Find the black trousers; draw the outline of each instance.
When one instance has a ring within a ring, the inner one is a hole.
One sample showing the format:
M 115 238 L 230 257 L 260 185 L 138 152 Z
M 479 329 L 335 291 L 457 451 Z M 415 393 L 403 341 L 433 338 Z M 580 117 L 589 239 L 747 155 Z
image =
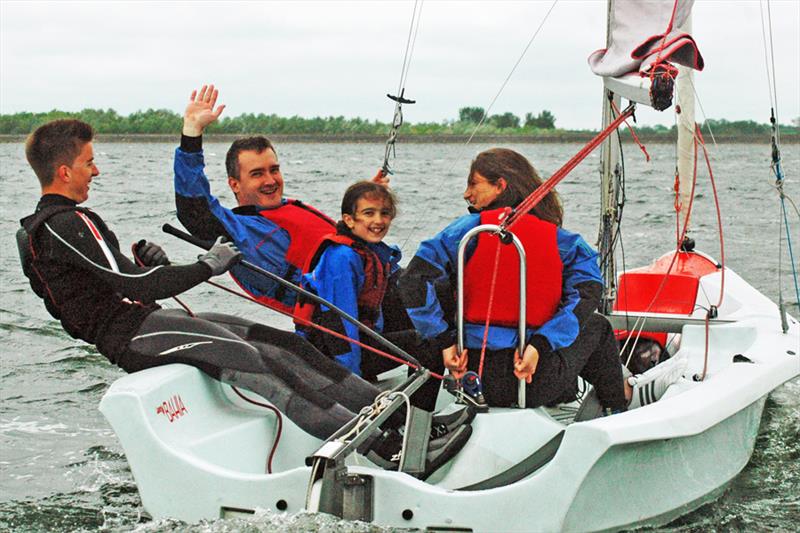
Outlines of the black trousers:
M 372 403 L 379 390 L 322 354 L 312 345 L 295 334 L 229 315 L 207 313 L 192 317 L 182 310 L 162 310 L 150 314 L 129 343 L 126 352 L 117 358 L 117 364 L 128 372 L 174 363 L 183 363 L 196 367 L 217 380 L 255 392 L 271 402 L 302 429 L 320 439 L 325 439 L 354 417 L 361 408 Z M 394 427 L 404 422 L 404 417 L 397 411 L 386 425 Z
M 526 407 L 536 407 L 575 400 L 577 389 L 577 377 L 581 377 L 593 385 L 602 406 L 615 410 L 624 410 L 627 404 L 624 397 L 623 380 L 617 343 L 611 326 L 607 319 L 598 314 L 593 314 L 584 323 L 574 343 L 566 348 L 539 354 L 539 361 L 531 383 L 526 386 Z M 515 349 L 486 351 L 482 378 L 485 398 L 490 406 L 507 407 L 517 402 L 518 380 L 513 373 L 513 358 Z M 480 349 L 469 349 L 468 369 L 477 372 L 480 361 Z

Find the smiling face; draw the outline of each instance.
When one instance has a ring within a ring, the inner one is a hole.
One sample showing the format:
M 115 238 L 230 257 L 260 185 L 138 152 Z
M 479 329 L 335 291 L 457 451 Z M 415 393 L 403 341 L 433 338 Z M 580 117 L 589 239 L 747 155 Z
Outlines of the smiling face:
M 507 184 L 503 178 L 499 178 L 496 183 L 493 184 L 478 172 L 473 172 L 468 179 L 467 186 L 463 194 L 463 198 L 475 209 L 483 209 L 490 205 L 505 189 Z
M 346 214 L 342 214 L 342 219 L 354 235 L 370 243 L 377 243 L 381 242 L 388 232 L 394 215 L 394 212 L 390 205 L 382 198 L 373 198 L 366 196 L 357 199 L 356 207 L 354 215 Z
M 84 144 L 80 152 L 71 165 L 62 165 L 56 170 L 63 185 L 62 194 L 73 200 L 79 204 L 86 201 L 89 196 L 89 186 L 93 178 L 99 174 L 99 170 L 95 164 L 92 143 L 89 142 Z
M 232 176 L 228 178 L 229 185 L 234 193 L 240 206 L 253 205 L 270 208 L 278 207 L 281 203 L 284 183 L 277 156 L 272 149 L 267 149 L 260 152 L 249 150 L 241 151 L 238 156 L 239 177 Z

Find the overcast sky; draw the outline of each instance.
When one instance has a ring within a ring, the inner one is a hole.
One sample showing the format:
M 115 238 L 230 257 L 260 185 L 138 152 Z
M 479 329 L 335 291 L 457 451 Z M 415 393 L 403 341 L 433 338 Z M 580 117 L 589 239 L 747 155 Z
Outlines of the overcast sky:
M 275 113 L 280 115 L 360 117 L 390 122 L 394 106 L 384 95 L 397 89 L 414 2 L 315 2 L 23 2 L 0 0 L 0 113 L 110 107 L 124 114 L 153 107 L 182 111 L 191 89 L 207 81 L 218 84 L 229 117 L 245 113 Z M 469 105 L 487 107 L 550 7 L 552 0 L 524 2 L 428 1 L 423 4 L 421 23 L 406 85 L 406 94 L 419 102 L 404 109 L 409 122 L 436 121 L 455 118 L 459 108 Z M 601 83 L 590 71 L 585 60 L 589 53 L 605 45 L 605 1 L 560 0 L 495 106 L 492 113 L 551 111 L 564 129 L 598 127 Z M 694 78 L 702 107 L 708 118 L 768 120 L 770 106 L 758 1 L 698 0 L 694 11 L 694 34 L 707 67 Z M 783 124 L 800 115 L 800 0 L 773 0 L 771 4 L 779 112 Z M 640 110 L 639 121 L 645 124 L 673 124 L 673 115 Z

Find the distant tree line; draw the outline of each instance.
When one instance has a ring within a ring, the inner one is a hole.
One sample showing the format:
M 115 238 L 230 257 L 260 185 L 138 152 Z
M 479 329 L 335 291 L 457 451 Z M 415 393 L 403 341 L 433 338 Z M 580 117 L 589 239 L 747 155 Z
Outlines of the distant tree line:
M 459 110 L 459 122 L 478 124 L 482 122 L 500 129 L 504 129 L 511 128 L 516 129 L 520 128 L 521 122 L 520 118 L 509 112 L 502 114 L 487 116 L 483 108 L 479 107 L 464 107 Z M 545 110 L 537 115 L 533 115 L 533 113 L 526 113 L 523 125 L 524 128 L 542 129 L 549 130 L 555 129 L 555 117 L 550 111 Z
M 179 134 L 182 124 L 182 115 L 166 109 L 149 109 L 124 116 L 111 109 L 86 109 L 79 112 L 67 112 L 56 110 L 44 113 L 25 112 L 0 115 L 0 134 L 27 134 L 43 123 L 60 118 L 78 118 L 92 124 L 99 134 Z M 340 134 L 386 135 L 391 127 L 388 123 L 357 118 L 333 117 L 282 117 L 274 115 L 246 113 L 235 117 L 224 117 L 208 129 L 208 133 L 237 134 L 254 134 L 258 133 L 285 134 L 334 135 Z M 481 124 L 480 133 L 490 135 L 556 135 L 565 133 L 579 133 L 573 130 L 556 129 L 556 117 L 547 109 L 535 114 L 530 112 L 525 114 L 524 120 L 510 112 L 488 116 L 482 107 L 464 107 L 458 110 L 458 118 L 437 123 L 406 123 L 401 130 L 401 135 L 469 135 Z M 706 124 L 716 136 L 769 136 L 771 126 L 750 121 L 734 121 L 709 119 Z M 647 136 L 664 137 L 675 136 L 676 127 L 656 126 L 637 126 L 637 132 Z M 800 118 L 796 118 L 791 126 L 781 125 L 783 135 L 794 136 L 800 134 Z M 578 132 L 589 133 L 586 129 Z

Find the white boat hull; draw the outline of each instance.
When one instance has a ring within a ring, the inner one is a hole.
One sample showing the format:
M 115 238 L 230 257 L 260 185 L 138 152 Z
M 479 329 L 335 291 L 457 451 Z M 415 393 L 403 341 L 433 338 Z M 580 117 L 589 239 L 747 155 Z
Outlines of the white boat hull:
M 378 469 L 361 456 L 354 456 L 349 472 L 370 477 L 373 487 L 369 512 L 374 523 L 385 526 L 480 531 L 578 531 L 615 529 L 636 525 L 665 523 L 717 496 L 746 465 L 752 453 L 767 394 L 800 373 L 800 325 L 790 316 L 790 331 L 781 333 L 776 306 L 736 275 L 726 271 L 726 299 L 719 316 L 731 322 L 710 327 L 708 374 L 702 384 L 686 378 L 670 388 L 661 401 L 619 415 L 566 425 L 552 418 L 545 409 L 496 409 L 475 418 L 473 436 L 457 457 L 425 482 L 405 474 Z M 192 522 L 261 510 L 296 512 L 305 508 L 310 471 L 303 461 L 322 444 L 286 419 L 271 474 L 265 474 L 267 456 L 275 435 L 275 415 L 241 400 L 230 389 L 189 366 L 171 365 L 127 375 L 113 384 L 99 406 L 120 438 L 138 486 L 144 507 L 155 518 L 170 517 Z M 481 490 L 463 490 L 520 463 L 563 432 L 563 437 L 550 461 L 518 480 Z M 702 370 L 706 328 L 687 324 L 683 329 L 680 351 L 689 358 L 689 376 Z M 716 295 L 719 273 L 703 277 L 697 303 L 706 307 L 705 295 Z

